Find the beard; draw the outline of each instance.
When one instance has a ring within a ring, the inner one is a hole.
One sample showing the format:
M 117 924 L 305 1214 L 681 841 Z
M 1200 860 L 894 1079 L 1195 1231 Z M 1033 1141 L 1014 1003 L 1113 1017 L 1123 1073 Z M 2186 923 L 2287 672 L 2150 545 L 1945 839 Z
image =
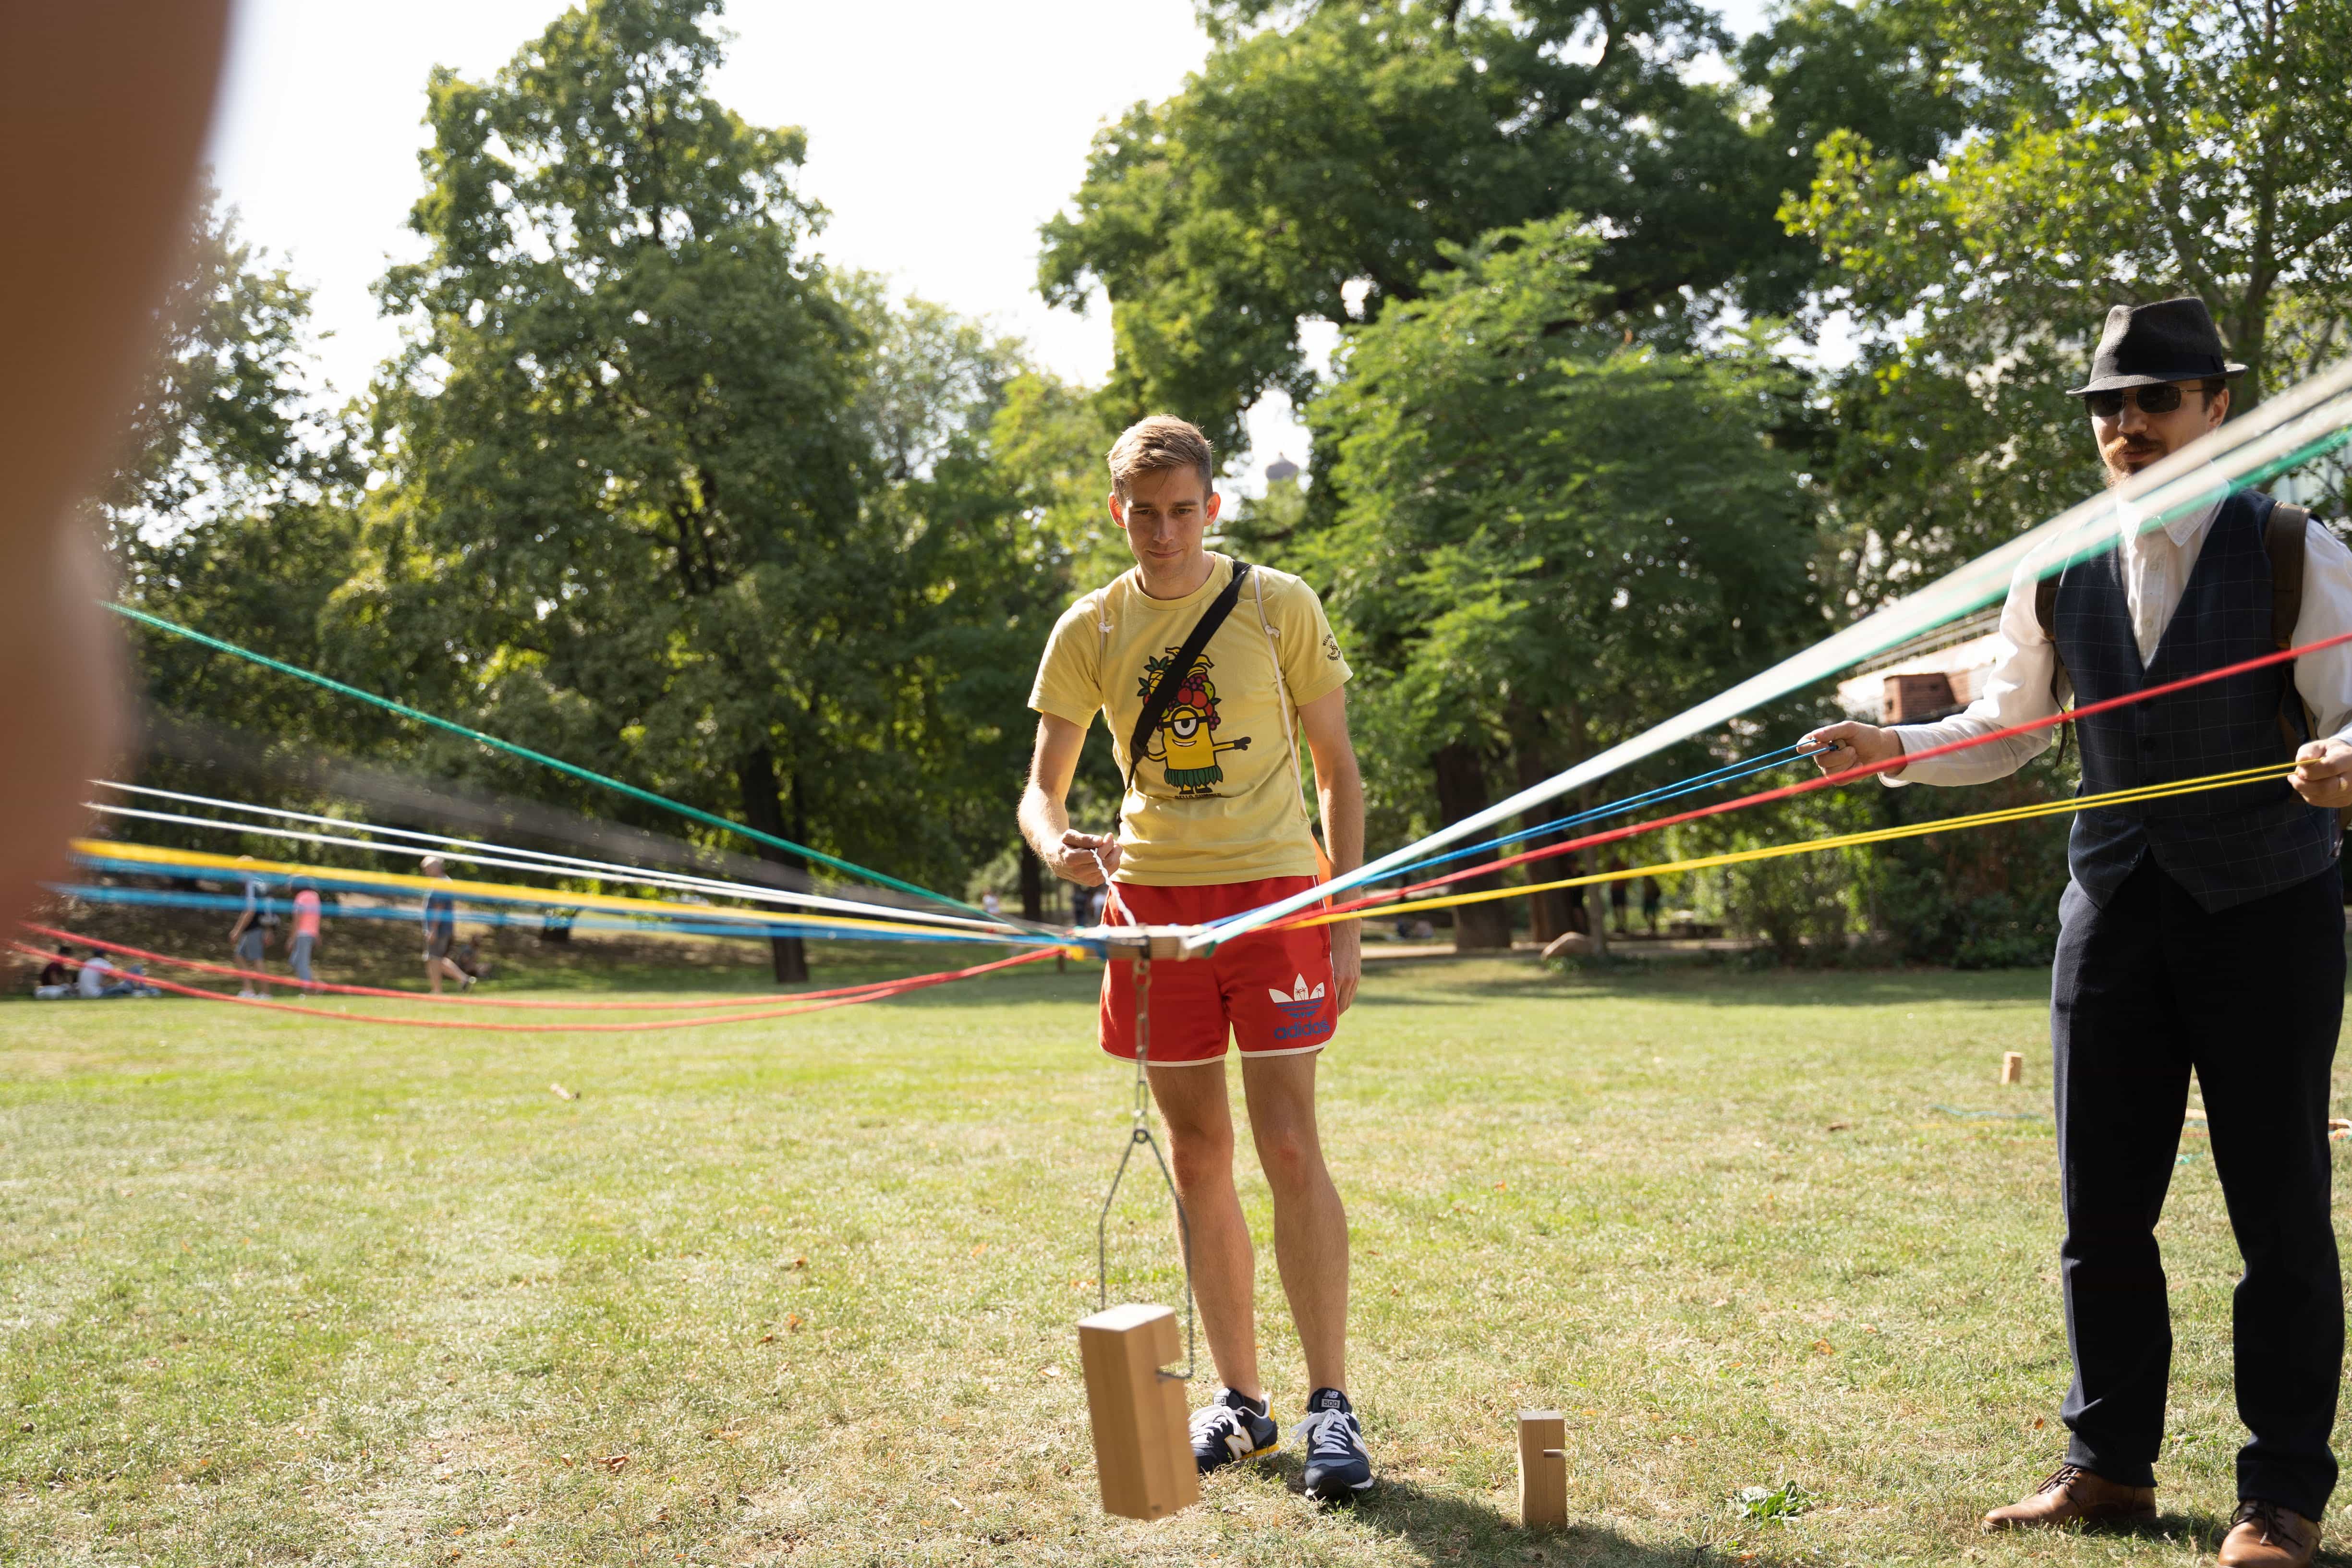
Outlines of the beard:
M 2168 448 L 2157 445 L 2132 446 L 2119 443 L 2102 448 L 2103 472 L 2108 489 L 2117 488 L 2135 476 L 2137 472 L 2168 454 Z

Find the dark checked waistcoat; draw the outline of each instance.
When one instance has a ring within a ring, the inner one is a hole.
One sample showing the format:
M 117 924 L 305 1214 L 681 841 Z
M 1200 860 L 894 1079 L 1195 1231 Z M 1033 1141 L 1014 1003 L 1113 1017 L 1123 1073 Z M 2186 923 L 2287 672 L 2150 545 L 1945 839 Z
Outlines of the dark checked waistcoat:
M 2243 491 L 2226 500 L 2211 525 L 2172 620 L 2144 667 L 2133 632 L 2118 551 L 2111 550 L 2065 569 L 2054 605 L 2055 641 L 2081 706 L 2272 653 L 2272 574 L 2263 541 L 2271 499 Z M 2329 868 L 2337 854 L 2336 814 L 2306 805 L 2276 780 L 2076 814 L 2068 847 L 2072 874 L 2095 903 L 2103 905 L 2147 854 L 2208 911 L 2226 909 L 2298 884 Z M 2291 665 L 2279 664 L 2084 718 L 2077 723 L 2086 795 L 2181 780 L 2288 760 L 2304 735 L 2300 702 L 2290 700 Z M 2292 715 L 2294 741 L 2281 724 L 2282 709 Z

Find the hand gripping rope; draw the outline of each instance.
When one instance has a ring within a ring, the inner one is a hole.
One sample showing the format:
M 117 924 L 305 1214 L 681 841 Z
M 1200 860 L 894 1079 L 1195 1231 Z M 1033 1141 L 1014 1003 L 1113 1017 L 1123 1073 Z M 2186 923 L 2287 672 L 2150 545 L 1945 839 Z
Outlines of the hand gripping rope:
M 1111 1208 L 1137 1145 L 1150 1147 L 1162 1176 L 1177 1215 L 1183 1268 L 1186 1318 L 1186 1364 L 1182 1376 L 1162 1371 L 1160 1376 L 1189 1383 L 1196 1373 L 1195 1330 L 1189 1219 L 1164 1154 L 1150 1127 L 1150 1093 L 1147 1074 L 1150 1037 L 1149 1003 L 1151 952 L 1150 939 L 1138 928 L 1132 962 L 1136 1044 L 1132 1126 L 1097 1219 L 1098 1310 L 1108 1310 L 1108 1223 Z M 1104 887 L 1113 887 L 1105 870 Z M 1098 869 L 1103 866 L 1098 854 L 1095 858 Z M 1115 952 L 1108 962 L 1119 962 Z M 1108 896 L 1117 902 L 1115 889 Z

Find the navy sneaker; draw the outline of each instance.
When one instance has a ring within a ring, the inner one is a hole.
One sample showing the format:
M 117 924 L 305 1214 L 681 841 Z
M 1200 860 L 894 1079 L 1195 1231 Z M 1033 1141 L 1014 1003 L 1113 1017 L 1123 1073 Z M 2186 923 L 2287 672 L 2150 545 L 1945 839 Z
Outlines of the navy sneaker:
M 1360 1427 L 1347 1396 L 1339 1389 L 1318 1388 L 1308 1401 L 1307 1416 L 1294 1428 L 1293 1436 L 1305 1454 L 1304 1489 L 1310 1497 L 1328 1501 L 1355 1497 L 1372 1486 L 1372 1468 L 1362 1442 Z
M 1263 1401 L 1253 1401 L 1229 1388 L 1220 1388 L 1215 1401 L 1192 1414 L 1190 1422 L 1190 1437 L 1199 1473 L 1205 1474 L 1232 1463 L 1261 1457 L 1279 1447 L 1280 1430 Z

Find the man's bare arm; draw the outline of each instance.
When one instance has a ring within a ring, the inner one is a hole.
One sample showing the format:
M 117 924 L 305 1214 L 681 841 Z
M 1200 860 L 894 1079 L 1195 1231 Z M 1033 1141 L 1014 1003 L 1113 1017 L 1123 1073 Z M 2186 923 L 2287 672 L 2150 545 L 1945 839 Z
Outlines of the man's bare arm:
M 1084 744 L 1087 728 L 1051 714 L 1040 714 L 1030 777 L 1018 810 L 1018 820 L 1025 839 L 1049 870 L 1063 879 L 1084 885 L 1100 885 L 1119 865 L 1119 849 L 1115 837 L 1073 832 L 1067 824 L 1066 797 Z
M 1336 873 L 1350 872 L 1364 862 L 1364 806 L 1360 773 L 1347 727 L 1344 686 L 1298 708 L 1297 713 L 1313 761 L 1327 849 Z M 1335 986 L 1335 1014 L 1343 1013 L 1352 1002 L 1361 973 L 1360 922 L 1350 920 L 1330 925 Z

